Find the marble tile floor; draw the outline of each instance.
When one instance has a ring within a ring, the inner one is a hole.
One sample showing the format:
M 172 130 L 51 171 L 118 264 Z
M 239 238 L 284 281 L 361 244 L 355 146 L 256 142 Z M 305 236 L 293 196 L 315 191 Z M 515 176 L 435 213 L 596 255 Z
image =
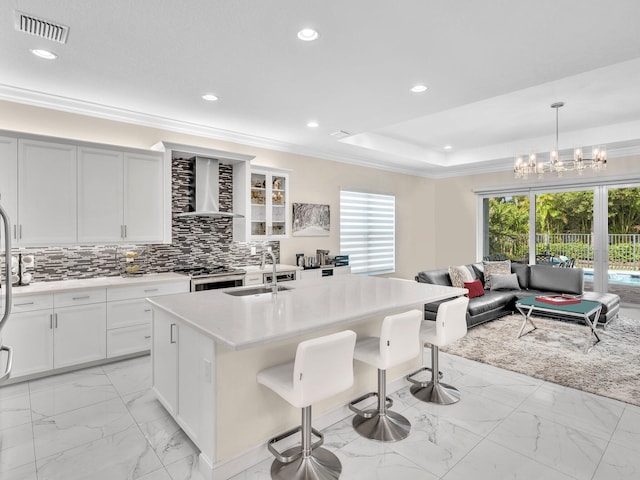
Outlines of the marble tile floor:
M 405 388 L 393 395 L 396 410 L 408 417 L 413 425 L 410 437 L 398 443 L 384 444 L 360 438 L 352 429 L 348 419 L 325 429 L 325 445 L 337 454 L 343 465 L 342 478 L 347 480 L 376 479 L 466 480 L 471 479 L 619 480 L 640 478 L 640 407 L 559 386 L 454 356 L 441 354 L 441 368 L 447 381 L 457 386 L 463 394 L 462 402 L 452 406 L 435 406 L 417 402 Z M 0 480 L 102 479 L 107 480 L 202 480 L 196 470 L 197 450 L 154 397 L 150 389 L 150 361 L 149 356 L 0 388 Z M 235 476 L 233 480 L 267 480 L 271 458 Z

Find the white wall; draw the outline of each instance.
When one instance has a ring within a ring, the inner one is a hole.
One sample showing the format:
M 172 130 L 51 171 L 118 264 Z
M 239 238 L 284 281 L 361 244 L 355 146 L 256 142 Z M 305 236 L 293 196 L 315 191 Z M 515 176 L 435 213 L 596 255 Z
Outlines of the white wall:
M 199 146 L 246 154 L 255 156 L 254 164 L 291 169 L 291 202 L 329 204 L 331 208 L 331 235 L 327 237 L 294 237 L 281 241 L 281 263 L 295 264 L 295 253 L 315 254 L 316 249 L 329 249 L 333 255 L 339 253 L 339 194 L 341 186 L 372 192 L 396 195 L 397 224 L 396 237 L 396 272 L 393 276 L 412 279 L 417 271 L 432 266 L 434 251 L 434 181 L 420 177 L 394 173 L 249 146 L 169 131 L 13 103 L 0 101 L 0 129 L 86 141 L 140 148 L 148 148 L 160 141 Z
M 316 249 L 329 249 L 333 255 L 339 252 L 339 190 L 343 187 L 396 195 L 397 222 L 396 239 L 397 262 L 395 276 L 410 279 L 420 270 L 476 261 L 476 232 L 477 204 L 474 189 L 490 186 L 503 186 L 507 188 L 524 183 L 514 179 L 511 171 L 434 180 L 324 160 L 180 133 L 13 103 L 0 101 L 0 129 L 140 148 L 148 148 L 158 142 L 163 141 L 200 146 L 253 155 L 255 164 L 291 169 L 291 202 L 329 204 L 331 208 L 331 237 L 291 238 L 281 242 L 281 262 L 294 264 L 296 253 L 315 254 Z M 615 176 L 640 178 L 640 156 L 621 159 L 610 159 L 607 170 L 598 175 L 605 178 Z M 544 185 L 549 179 L 542 182 L 534 180 L 527 183 Z

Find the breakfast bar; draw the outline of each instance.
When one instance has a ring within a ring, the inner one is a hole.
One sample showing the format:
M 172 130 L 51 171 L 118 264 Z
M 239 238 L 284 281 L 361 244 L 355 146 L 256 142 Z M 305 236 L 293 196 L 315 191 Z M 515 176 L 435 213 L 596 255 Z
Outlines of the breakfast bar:
M 299 341 L 347 329 L 366 336 L 376 335 L 385 316 L 414 308 L 423 309 L 424 304 L 466 294 L 465 289 L 420 283 L 397 279 L 350 275 L 286 282 L 286 289 L 275 293 L 256 293 L 254 286 L 178 294 L 148 299 L 153 308 L 153 389 L 160 401 L 200 450 L 199 469 L 208 478 L 227 478 L 267 457 L 266 441 L 275 434 L 299 424 L 299 410 L 285 404 L 272 391 L 256 383 L 256 373 L 262 369 L 293 359 Z M 354 385 L 349 391 L 316 405 L 314 423 L 321 429 L 348 416 L 348 402 L 375 387 L 376 371 L 356 362 Z M 416 359 L 389 371 L 390 392 L 404 386 L 403 376 L 421 364 L 421 358 Z

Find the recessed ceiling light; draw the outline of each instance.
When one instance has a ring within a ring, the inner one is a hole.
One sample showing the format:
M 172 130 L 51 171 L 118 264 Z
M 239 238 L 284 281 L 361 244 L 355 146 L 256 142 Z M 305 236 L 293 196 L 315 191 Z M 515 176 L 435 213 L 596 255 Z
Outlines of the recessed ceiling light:
M 307 123 L 307 127 L 313 128 L 317 128 L 319 125 L 319 123 L 314 121 L 311 121 Z
M 411 92 L 417 93 L 421 93 L 427 90 L 427 86 L 419 84 L 420 85 L 416 85 L 411 88 Z
M 57 58 L 57 55 L 47 50 L 41 49 L 32 49 L 31 52 L 35 55 L 41 58 L 52 60 Z
M 451 150 L 453 147 L 450 145 L 445 145 L 444 148 L 446 150 Z
M 216 95 L 212 94 L 204 94 L 206 95 L 202 95 L 202 98 L 207 101 L 212 101 L 210 102 L 216 101 L 219 99 Z
M 310 42 L 308 41 L 313 41 L 317 39 L 319 37 L 319 33 L 315 30 L 310 28 L 305 28 L 301 30 L 300 30 L 297 35 L 300 40 Z

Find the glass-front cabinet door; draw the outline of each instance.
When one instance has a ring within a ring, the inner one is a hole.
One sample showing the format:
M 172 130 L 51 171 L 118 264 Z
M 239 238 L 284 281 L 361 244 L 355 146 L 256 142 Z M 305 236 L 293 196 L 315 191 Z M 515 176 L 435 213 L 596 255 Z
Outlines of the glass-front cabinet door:
M 251 236 L 253 240 L 277 239 L 288 237 L 289 233 L 288 227 L 289 221 L 289 173 L 261 168 L 251 170 Z

